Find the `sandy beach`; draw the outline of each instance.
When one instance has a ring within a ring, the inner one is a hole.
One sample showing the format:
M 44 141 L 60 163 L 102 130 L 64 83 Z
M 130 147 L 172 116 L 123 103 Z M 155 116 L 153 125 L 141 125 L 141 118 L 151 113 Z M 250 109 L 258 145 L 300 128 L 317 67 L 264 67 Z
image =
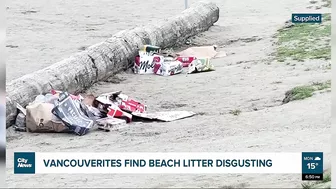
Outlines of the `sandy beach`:
M 94 175 L 86 174 L 69 176 L 65 175 L 13 175 L 13 151 L 67 152 L 218 152 L 287 152 L 320 151 L 324 152 L 325 169 L 330 166 L 331 100 L 331 92 L 316 93 L 312 97 L 286 104 L 281 103 L 287 90 L 300 85 L 305 85 L 312 82 L 323 82 L 331 79 L 331 70 L 320 69 L 320 65 L 326 64 L 326 60 L 313 60 L 301 62 L 292 61 L 288 64 L 276 62 L 270 58 L 275 49 L 274 44 L 274 33 L 290 19 L 293 12 L 329 12 L 327 8 L 316 10 L 306 8 L 310 4 L 305 0 L 284 0 L 280 1 L 264 0 L 237 1 L 233 0 L 212 0 L 220 7 L 220 19 L 212 28 L 192 39 L 194 45 L 218 45 L 220 51 L 226 52 L 228 56 L 212 60 L 217 71 L 190 75 L 182 74 L 169 77 L 162 77 L 154 75 L 135 75 L 128 72 L 118 74 L 115 78 L 118 82 L 111 83 L 103 82 L 95 85 L 86 92 L 97 94 L 119 90 L 147 104 L 150 110 L 191 110 L 196 112 L 198 116 L 167 123 L 146 123 L 132 124 L 129 128 L 109 133 L 94 130 L 84 137 L 62 134 L 49 134 L 19 133 L 7 128 L 7 183 L 9 187 L 56 187 L 60 188 L 67 187 L 134 187 L 150 188 L 203 187 L 221 188 L 230 187 L 288 187 L 301 187 L 301 174 L 235 174 L 151 175 Z M 75 0 L 67 2 L 60 0 L 48 2 L 37 0 L 19 1 L 15 0 L 8 3 L 8 42 L 7 81 L 50 65 L 88 46 L 99 42 L 121 30 L 130 28 L 177 14 L 184 9 L 184 1 L 173 0 L 168 3 L 162 0 L 152 1 L 106 1 L 102 0 L 86 1 Z M 241 111 L 239 116 L 231 115 L 232 109 Z

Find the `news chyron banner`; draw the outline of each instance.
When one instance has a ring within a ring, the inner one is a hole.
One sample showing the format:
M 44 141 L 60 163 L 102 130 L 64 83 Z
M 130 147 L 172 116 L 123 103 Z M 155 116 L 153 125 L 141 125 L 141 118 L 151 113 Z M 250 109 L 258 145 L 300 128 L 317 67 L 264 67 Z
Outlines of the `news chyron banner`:
M 215 173 L 219 174 L 240 173 L 272 173 L 276 174 L 291 173 L 301 173 L 304 180 L 323 180 L 323 152 L 283 153 L 59 153 L 25 152 L 14 152 L 14 174 L 43 174 L 64 173 L 69 174 L 73 173 L 88 174 L 116 173 L 125 174 L 129 173 L 136 174 L 162 174 L 166 173 L 185 174 L 210 174 Z

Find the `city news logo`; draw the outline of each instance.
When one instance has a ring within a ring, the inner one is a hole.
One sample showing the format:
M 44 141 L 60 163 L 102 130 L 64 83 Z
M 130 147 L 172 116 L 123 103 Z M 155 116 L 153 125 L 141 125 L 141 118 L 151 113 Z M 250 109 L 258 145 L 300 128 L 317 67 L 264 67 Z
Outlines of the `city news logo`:
M 292 23 L 321 23 L 322 21 L 322 14 L 292 14 Z
M 302 180 L 323 180 L 323 152 L 302 152 Z
M 35 174 L 35 153 L 33 152 L 14 152 L 14 174 Z

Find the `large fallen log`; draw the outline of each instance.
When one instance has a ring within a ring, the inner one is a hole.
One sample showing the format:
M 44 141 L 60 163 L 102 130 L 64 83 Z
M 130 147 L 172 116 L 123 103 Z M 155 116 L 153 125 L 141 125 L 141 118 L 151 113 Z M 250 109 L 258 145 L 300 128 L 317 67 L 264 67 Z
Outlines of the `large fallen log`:
M 130 30 L 121 31 L 105 41 L 90 47 L 87 50 L 83 51 L 43 69 L 21 77 L 10 82 L 6 86 L 7 97 L 6 100 L 6 124 L 7 128 L 14 122 L 17 111 L 16 108 L 16 103 L 25 106 L 34 99 L 37 95 L 51 91 L 51 86 L 56 89 L 75 93 L 83 91 L 88 88 L 94 83 L 111 76 L 122 70 L 130 67 L 138 50 L 142 45 L 149 44 L 159 46 L 163 48 L 170 47 L 187 38 L 209 29 L 219 18 L 219 8 L 213 3 L 201 2 L 190 8 L 185 10 L 181 14 L 154 25 L 148 25 Z

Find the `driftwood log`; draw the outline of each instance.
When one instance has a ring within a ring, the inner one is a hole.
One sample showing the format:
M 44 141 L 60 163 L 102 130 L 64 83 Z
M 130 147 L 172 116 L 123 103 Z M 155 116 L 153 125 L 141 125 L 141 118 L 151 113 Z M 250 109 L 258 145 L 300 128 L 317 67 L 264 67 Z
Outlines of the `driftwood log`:
M 199 33 L 208 30 L 219 18 L 219 8 L 213 3 L 201 2 L 190 8 L 185 10 L 181 14 L 153 25 L 148 25 L 130 30 L 125 30 L 118 33 L 101 43 L 94 45 L 83 51 L 41 70 L 23 76 L 10 82 L 6 86 L 7 97 L 6 100 L 6 124 L 7 128 L 11 126 L 17 114 L 16 103 L 24 107 L 30 102 L 32 102 L 37 95 L 49 92 L 52 86 L 54 89 L 66 91 L 73 93 L 81 92 L 90 87 L 94 83 L 109 77 L 122 70 L 129 68 L 138 50 L 142 45 L 149 44 L 159 46 L 163 48 L 171 47 L 175 44 Z

